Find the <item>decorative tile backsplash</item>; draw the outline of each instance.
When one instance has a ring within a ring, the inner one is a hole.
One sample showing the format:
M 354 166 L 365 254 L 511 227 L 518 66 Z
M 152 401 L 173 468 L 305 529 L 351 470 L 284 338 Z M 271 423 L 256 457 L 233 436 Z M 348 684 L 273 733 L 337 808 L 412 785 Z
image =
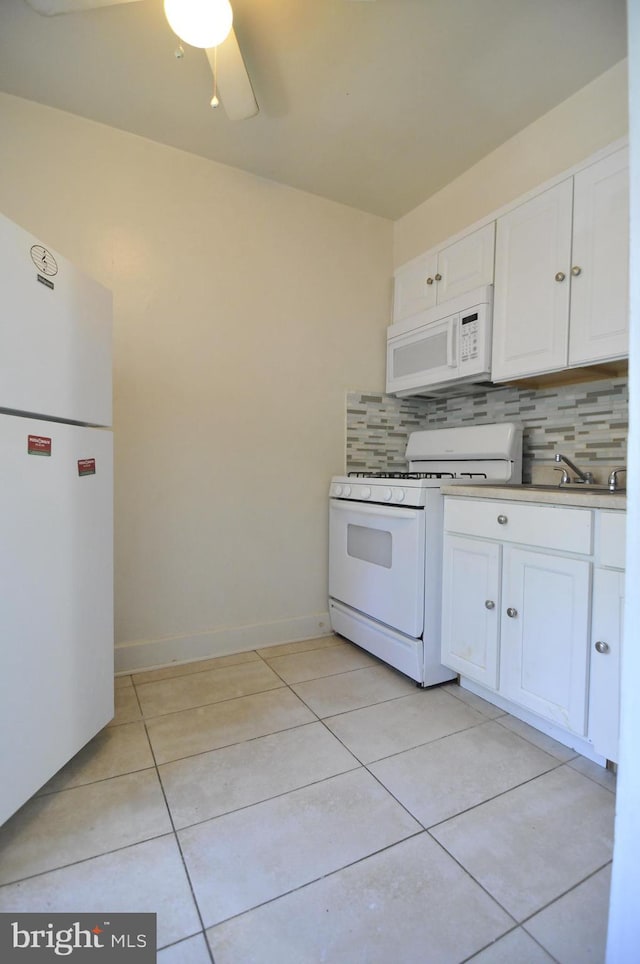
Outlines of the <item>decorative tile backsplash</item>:
M 550 389 L 526 389 L 511 387 L 496 387 L 471 395 L 443 399 L 397 398 L 385 394 L 353 392 L 347 393 L 346 471 L 404 470 L 406 466 L 404 455 L 409 432 L 419 429 L 435 429 L 470 424 L 515 421 L 523 424 L 523 481 L 530 481 L 533 464 L 552 464 L 554 451 L 562 451 L 581 467 L 625 465 L 628 427 L 628 393 L 626 377 Z

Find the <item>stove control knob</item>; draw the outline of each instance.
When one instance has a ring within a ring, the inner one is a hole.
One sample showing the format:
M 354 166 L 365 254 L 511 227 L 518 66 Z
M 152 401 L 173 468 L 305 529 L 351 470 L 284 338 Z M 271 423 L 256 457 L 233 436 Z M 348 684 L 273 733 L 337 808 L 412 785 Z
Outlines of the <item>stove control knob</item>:
M 393 489 L 393 498 L 395 502 L 402 502 L 405 497 L 405 493 L 403 489 Z
M 343 495 L 346 497 L 350 496 L 351 492 L 351 486 L 349 485 L 345 485 L 343 489 Z
M 382 495 L 383 501 L 387 502 L 391 501 L 392 497 L 392 490 L 389 488 L 387 488 L 383 490 L 383 494 Z
M 370 498 L 371 496 L 371 488 L 367 486 L 361 490 L 361 497 L 366 500 Z
M 337 497 L 341 496 L 343 492 L 343 488 L 342 486 L 338 484 L 334 484 L 332 488 L 332 492 L 333 496 Z

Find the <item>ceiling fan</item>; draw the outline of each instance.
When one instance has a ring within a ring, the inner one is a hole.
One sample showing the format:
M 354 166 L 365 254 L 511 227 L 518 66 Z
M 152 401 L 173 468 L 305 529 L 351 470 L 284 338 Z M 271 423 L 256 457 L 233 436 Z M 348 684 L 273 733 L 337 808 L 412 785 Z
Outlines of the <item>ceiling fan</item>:
M 178 0 L 165 0 L 165 14 L 170 26 L 180 39 L 193 46 L 204 47 L 214 77 L 214 88 L 211 106 L 215 107 L 219 105 L 218 93 L 229 118 L 233 120 L 246 119 L 257 114 L 259 109 L 251 83 L 233 27 L 231 7 L 227 0 L 200 0 L 200 6 L 216 8 L 223 18 L 222 36 L 215 31 L 205 43 L 196 42 L 193 35 L 182 32 L 184 8 L 194 6 L 193 2 L 187 4 Z M 26 0 L 29 6 L 42 15 L 49 16 L 79 12 L 109 6 L 135 2 L 139 0 Z

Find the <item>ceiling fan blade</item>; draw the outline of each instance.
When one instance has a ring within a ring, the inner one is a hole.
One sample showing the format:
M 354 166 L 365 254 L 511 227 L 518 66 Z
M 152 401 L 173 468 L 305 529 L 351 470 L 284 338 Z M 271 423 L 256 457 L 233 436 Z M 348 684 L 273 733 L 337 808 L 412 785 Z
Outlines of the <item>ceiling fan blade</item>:
M 132 2 L 138 2 L 138 0 L 26 0 L 27 4 L 40 14 L 48 16 L 84 11 L 101 7 Z
M 212 71 L 217 74 L 217 88 L 227 116 L 233 120 L 246 119 L 257 114 L 259 109 L 234 30 L 232 29 L 228 37 L 216 48 L 207 48 L 206 52 Z

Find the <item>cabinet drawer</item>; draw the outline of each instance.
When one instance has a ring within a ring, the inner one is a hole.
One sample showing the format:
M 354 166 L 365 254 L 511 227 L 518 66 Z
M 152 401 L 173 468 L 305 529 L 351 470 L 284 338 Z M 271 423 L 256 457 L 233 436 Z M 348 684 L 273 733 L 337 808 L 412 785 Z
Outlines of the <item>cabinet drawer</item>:
M 587 555 L 592 553 L 592 512 L 588 509 L 546 505 L 534 505 L 509 501 L 493 501 L 481 499 L 461 499 L 447 497 L 445 501 L 445 530 L 454 532 L 543 548 Z
M 613 512 L 601 511 L 599 515 L 599 534 L 597 554 L 599 566 L 621 569 L 625 569 L 626 529 L 626 513 L 622 511 Z

